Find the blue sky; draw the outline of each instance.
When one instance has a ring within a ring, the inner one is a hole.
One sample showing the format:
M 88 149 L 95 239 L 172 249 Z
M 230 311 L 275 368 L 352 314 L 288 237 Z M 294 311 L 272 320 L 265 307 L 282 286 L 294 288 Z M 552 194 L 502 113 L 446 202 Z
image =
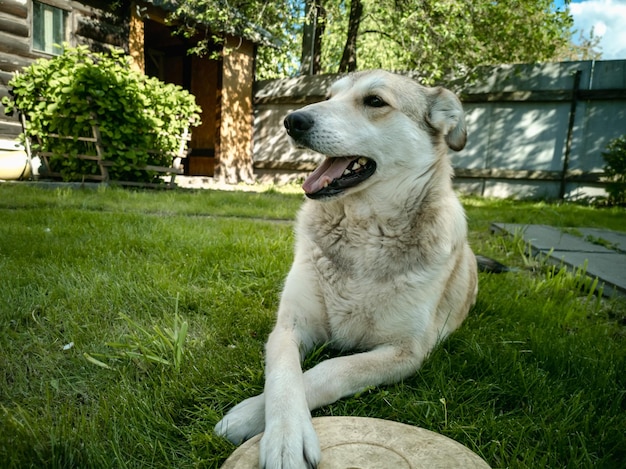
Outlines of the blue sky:
M 626 59 L 626 0 L 572 0 L 569 7 L 574 20 L 574 29 L 584 32 L 587 37 L 593 26 L 595 36 L 601 36 L 600 44 L 603 56 L 602 60 Z M 556 0 L 555 4 L 559 7 L 563 6 L 565 0 Z M 578 38 L 578 32 L 574 37 Z

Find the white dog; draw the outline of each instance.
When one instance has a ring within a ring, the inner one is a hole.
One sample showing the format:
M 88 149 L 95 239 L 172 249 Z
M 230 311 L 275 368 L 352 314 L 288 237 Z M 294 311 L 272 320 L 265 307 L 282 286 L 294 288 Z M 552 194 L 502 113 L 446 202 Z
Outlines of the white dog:
M 285 128 L 297 146 L 325 154 L 326 160 L 304 181 L 303 188 L 308 197 L 297 218 L 295 257 L 282 294 L 276 324 L 266 344 L 266 377 L 264 393 L 239 403 L 216 425 L 216 432 L 237 444 L 264 430 L 260 445 L 260 466 L 264 468 L 298 469 L 317 466 L 322 455 L 309 411 L 372 386 L 396 382 L 416 372 L 433 347 L 461 324 L 474 302 L 477 291 L 477 261 L 468 244 L 464 211 L 452 188 L 452 169 L 446 149 L 462 150 L 467 140 L 462 106 L 455 94 L 443 88 L 426 88 L 408 78 L 381 71 L 355 73 L 339 80 L 330 89 L 329 100 L 307 106 L 285 117 Z M 317 344 L 325 342 L 354 354 L 325 360 L 303 374 L 300 359 Z

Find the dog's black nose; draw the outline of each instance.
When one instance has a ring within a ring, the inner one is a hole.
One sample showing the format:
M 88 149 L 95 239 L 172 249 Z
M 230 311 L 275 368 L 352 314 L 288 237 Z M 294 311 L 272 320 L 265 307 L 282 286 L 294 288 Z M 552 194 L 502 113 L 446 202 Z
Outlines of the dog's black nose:
M 302 136 L 309 130 L 313 127 L 314 120 L 310 114 L 306 112 L 301 112 L 298 111 L 288 114 L 284 120 L 284 125 L 286 129 L 288 134 L 292 137 L 296 139 Z

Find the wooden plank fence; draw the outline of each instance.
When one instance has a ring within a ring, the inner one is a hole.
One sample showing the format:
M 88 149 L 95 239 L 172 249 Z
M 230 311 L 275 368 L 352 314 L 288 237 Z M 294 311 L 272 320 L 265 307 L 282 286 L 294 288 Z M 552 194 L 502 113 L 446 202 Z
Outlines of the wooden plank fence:
M 602 152 L 610 140 L 626 133 L 626 61 L 584 61 L 547 64 L 506 65 L 486 68 L 472 84 L 450 85 L 463 101 L 468 129 L 468 145 L 460 152 L 449 152 L 455 171 L 455 185 L 460 192 L 499 197 L 580 199 L 605 195 Z M 284 130 L 282 122 L 286 114 L 303 106 L 323 99 L 327 88 L 339 76 L 327 75 L 260 82 L 255 91 L 255 127 L 253 153 L 255 172 L 262 178 L 278 181 L 303 177 L 321 161 L 320 155 L 292 148 Z

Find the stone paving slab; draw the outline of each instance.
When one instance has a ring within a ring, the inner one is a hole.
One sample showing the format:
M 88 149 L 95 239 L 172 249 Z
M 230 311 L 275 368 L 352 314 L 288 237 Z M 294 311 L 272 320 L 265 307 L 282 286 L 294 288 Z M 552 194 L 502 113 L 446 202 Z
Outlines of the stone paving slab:
M 512 236 L 520 232 L 525 242 L 529 243 L 534 254 L 541 253 L 549 256 L 553 263 L 564 264 L 574 269 L 587 264 L 587 275 L 592 278 L 598 278 L 604 285 L 604 296 L 610 296 L 617 294 L 626 295 L 626 234 L 608 230 L 601 230 L 593 228 L 576 228 L 571 231 L 582 233 L 583 237 L 564 232 L 561 229 L 544 225 L 534 225 L 493 223 L 491 227 L 493 232 L 506 234 Z M 609 247 L 588 241 L 587 236 L 606 241 Z
M 623 233 L 609 230 L 605 230 L 594 228 L 581 228 L 577 230 L 582 233 L 585 238 L 590 237 L 594 239 L 602 240 L 608 242 L 612 248 L 622 253 L 626 253 L 626 233 Z

